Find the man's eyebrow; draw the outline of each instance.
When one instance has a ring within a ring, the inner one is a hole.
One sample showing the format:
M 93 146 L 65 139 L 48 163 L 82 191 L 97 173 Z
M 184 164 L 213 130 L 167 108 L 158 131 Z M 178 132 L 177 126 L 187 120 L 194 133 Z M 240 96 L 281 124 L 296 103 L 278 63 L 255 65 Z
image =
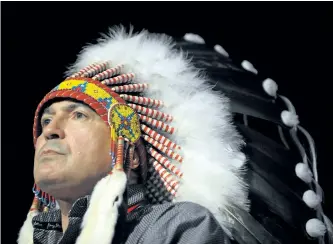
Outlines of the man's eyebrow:
M 72 103 L 66 106 L 61 107 L 61 110 L 65 112 L 71 112 L 76 109 L 78 108 L 82 108 L 87 109 L 91 111 L 92 111 L 92 109 L 86 105 L 85 104 L 77 103 Z M 46 110 L 43 111 L 43 115 L 47 114 L 50 115 L 54 115 L 55 113 L 54 109 L 51 106 L 44 109 Z
M 86 109 L 91 110 L 91 108 L 84 104 L 80 103 L 72 103 L 68 105 L 61 108 L 61 110 L 66 112 L 70 112 L 78 108 L 82 108 Z
M 55 112 L 53 108 L 52 107 L 48 107 L 46 108 L 45 108 L 42 114 L 42 115 L 49 114 L 47 115 L 51 115 L 55 114 Z

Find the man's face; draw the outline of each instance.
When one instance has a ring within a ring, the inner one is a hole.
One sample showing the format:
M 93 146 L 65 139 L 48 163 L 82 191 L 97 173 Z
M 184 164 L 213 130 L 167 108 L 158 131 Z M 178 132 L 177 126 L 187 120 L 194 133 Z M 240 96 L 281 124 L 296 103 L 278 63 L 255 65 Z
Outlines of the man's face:
M 54 102 L 52 105 L 45 109 L 41 117 L 42 133 L 38 138 L 36 144 L 34 171 L 35 182 L 41 189 L 57 198 L 68 199 L 80 197 L 90 194 L 96 182 L 106 175 L 111 170 L 110 141 L 110 130 L 100 116 L 87 106 L 80 103 L 69 101 Z

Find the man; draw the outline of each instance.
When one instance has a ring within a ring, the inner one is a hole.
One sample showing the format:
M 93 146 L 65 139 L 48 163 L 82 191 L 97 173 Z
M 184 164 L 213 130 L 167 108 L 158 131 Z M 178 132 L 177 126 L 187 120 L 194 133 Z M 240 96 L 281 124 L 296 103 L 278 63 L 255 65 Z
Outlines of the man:
M 285 181 L 289 181 L 290 172 L 282 170 L 270 157 L 279 162 L 290 162 L 293 158 L 290 153 L 247 126 L 239 128 L 247 138 L 257 142 L 259 146 L 248 145 L 249 163 L 245 165 L 246 159 L 242 151 L 244 141 L 231 120 L 229 101 L 225 96 L 212 90 L 201 70 L 194 67 L 193 63 L 200 61 L 199 68 L 207 65 L 212 74 L 216 74 L 218 68 L 243 74 L 243 70 L 224 59 L 214 67 L 218 58 L 202 48 L 192 63 L 180 52 L 175 50 L 171 39 L 163 35 L 154 35 L 144 31 L 138 34 L 128 34 L 121 28 L 115 28 L 97 44 L 86 47 L 80 54 L 77 61 L 67 72 L 67 78 L 47 94 L 37 107 L 33 129 L 35 152 L 34 174 L 35 182 L 33 190 L 35 197 L 27 218 L 20 232 L 18 243 L 78 243 L 127 243 L 199 243 L 305 243 L 303 231 L 306 220 L 306 234 L 321 241 L 330 225 L 320 206 L 320 200 L 315 203 L 316 193 L 310 191 L 310 198 L 304 193 L 304 202 L 300 202 L 298 195 L 277 177 L 281 171 Z M 226 93 L 231 90 L 230 97 L 241 94 L 243 100 L 238 100 L 234 109 L 253 116 L 278 121 L 269 113 L 264 114 L 260 108 L 242 111 L 247 106 L 243 88 L 228 84 L 229 78 L 224 81 Z M 314 181 L 306 163 L 296 165 L 296 176 L 305 182 Z M 295 130 L 298 122 L 291 110 L 281 113 L 281 121 Z M 270 81 L 263 85 L 267 94 L 277 98 L 274 82 Z M 316 218 L 309 219 L 313 214 L 308 207 L 316 209 L 317 216 L 322 214 L 325 224 Z M 196 45 L 204 41 L 197 36 L 190 36 Z M 293 210 L 305 211 L 295 216 Z M 295 182 L 294 171 L 289 182 Z M 230 75 L 223 70 L 223 76 Z M 184 43 L 184 49 L 190 45 Z M 247 62 L 245 68 L 251 67 Z
M 55 211 L 52 221 L 56 222 L 58 227 L 56 232 L 53 226 L 40 229 L 38 224 L 44 223 L 44 218 L 51 213 L 45 213 L 34 219 L 36 228 L 34 240 L 38 243 L 42 243 L 47 240 L 47 243 L 56 243 L 61 239 L 61 243 L 71 243 L 76 239 L 81 222 L 76 219 L 84 217 L 79 212 L 85 210 L 90 198 L 85 196 L 90 195 L 96 183 L 110 172 L 112 159 L 110 153 L 110 129 L 97 113 L 86 105 L 72 101 L 64 100 L 53 103 L 44 110 L 40 120 L 42 131 L 36 142 L 35 166 L 34 170 L 35 182 L 40 188 L 56 197 L 60 210 Z M 137 221 L 142 218 L 150 223 L 138 225 L 133 233 L 129 237 L 128 243 L 136 242 L 138 236 L 145 235 L 142 239 L 143 243 L 156 243 L 156 239 L 163 243 L 175 243 L 176 239 L 180 243 L 185 243 L 193 238 L 200 243 L 222 243 L 225 237 L 215 218 L 205 209 L 193 204 L 166 204 L 154 207 L 146 206 L 143 188 L 139 181 L 140 175 L 134 171 L 130 172 L 135 172 L 128 179 L 133 182 L 128 186 L 130 206 L 126 207 L 131 210 L 127 218 L 131 220 L 123 225 L 125 229 L 115 233 L 119 235 L 131 233 L 133 222 Z M 165 233 L 161 233 L 159 229 L 167 224 L 172 226 Z M 103 242 L 102 237 L 97 235 L 95 240 Z M 180 228 L 185 222 L 188 228 Z M 130 166 L 133 171 L 136 164 Z M 100 230 L 100 235 L 106 230 Z M 54 239 L 50 242 L 51 234 Z M 106 229 L 108 226 L 100 226 Z M 59 222 L 61 212 L 61 223 Z M 122 238 L 120 242 L 126 241 Z M 182 218 L 185 221 L 179 222 Z
M 247 208 L 247 191 L 240 173 L 244 158 L 238 148 L 243 142 L 229 122 L 225 98 L 210 91 L 197 71 L 192 69 L 180 53 L 174 53 L 168 39 L 164 36 L 155 36 L 145 32 L 135 35 L 126 35 L 122 29 L 114 29 L 108 38 L 84 53 L 69 72 L 67 78 L 44 97 L 36 111 L 34 125 L 35 161 L 34 165 L 35 197 L 27 219 L 20 232 L 18 243 L 217 243 L 224 243 L 230 234 L 229 224 L 222 209 L 230 207 Z M 214 146 L 205 143 L 216 142 Z

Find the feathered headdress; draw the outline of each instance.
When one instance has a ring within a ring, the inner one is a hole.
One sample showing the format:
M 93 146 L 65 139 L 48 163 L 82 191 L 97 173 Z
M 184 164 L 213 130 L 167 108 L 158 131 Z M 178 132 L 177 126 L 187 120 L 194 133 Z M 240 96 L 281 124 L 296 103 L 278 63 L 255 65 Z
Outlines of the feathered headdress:
M 246 158 L 240 150 L 244 142 L 232 124 L 229 109 L 228 99 L 222 94 L 212 91 L 212 87 L 206 84 L 206 77 L 192 66 L 184 54 L 174 50 L 172 40 L 164 35 L 151 34 L 146 31 L 135 34 L 130 31 L 128 35 L 123 27 L 111 29 L 109 33 L 99 40 L 98 44 L 86 46 L 78 56 L 78 60 L 71 66 L 66 74 L 67 78 L 46 95 L 36 110 L 34 125 L 34 141 L 39 135 L 39 117 L 45 103 L 59 97 L 75 99 L 85 103 L 97 112 L 110 128 L 112 141 L 110 149 L 113 154 L 112 170 L 109 175 L 99 181 L 93 191 L 90 204 L 83 221 L 82 231 L 76 243 L 90 243 L 98 239 L 100 243 L 111 243 L 117 218 L 117 208 L 121 203 L 127 180 L 124 170 L 124 143 L 129 144 L 133 151 L 138 140 L 143 140 L 146 144 L 148 171 L 146 186 L 148 200 L 153 204 L 169 201 L 177 202 L 188 201 L 199 204 L 212 212 L 225 231 L 231 237 L 231 223 L 224 210 L 236 208 L 248 211 L 247 187 L 243 178 L 244 165 Z M 36 196 L 19 238 L 19 243 L 32 243 L 32 217 L 54 205 L 56 199 L 41 191 L 35 184 L 34 191 Z M 97 216 L 92 213 L 102 213 Z

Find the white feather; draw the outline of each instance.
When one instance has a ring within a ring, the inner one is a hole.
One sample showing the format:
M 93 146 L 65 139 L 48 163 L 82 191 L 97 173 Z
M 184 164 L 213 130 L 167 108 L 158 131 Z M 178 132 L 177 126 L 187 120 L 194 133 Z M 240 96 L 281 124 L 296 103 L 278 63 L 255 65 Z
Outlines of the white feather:
M 109 34 L 100 39 L 98 44 L 85 47 L 78 57 L 77 62 L 70 67 L 67 73 L 69 75 L 94 62 L 110 60 L 114 65 L 125 64 L 125 72 L 132 72 L 136 74 L 137 81 L 149 83 L 151 89 L 144 95 L 164 102 L 168 106 L 162 110 L 167 113 L 173 115 L 175 120 L 171 125 L 177 128 L 177 133 L 171 138 L 183 147 L 180 152 L 184 157 L 184 162 L 180 166 L 184 174 L 176 201 L 190 201 L 201 204 L 215 214 L 217 219 L 225 228 L 229 225 L 219 211 L 229 206 L 236 206 L 243 209 L 248 210 L 248 189 L 243 178 L 245 158 L 240 149 L 244 142 L 232 123 L 228 99 L 223 95 L 212 91 L 211 87 L 207 85 L 205 76 L 201 74 L 189 63 L 184 54 L 173 50 L 172 39 L 164 35 L 158 35 L 150 34 L 146 31 L 136 34 L 127 34 L 123 27 L 110 29 Z
M 90 244 L 97 241 L 100 244 L 110 244 L 112 241 L 118 217 L 118 208 L 122 201 L 122 197 L 126 187 L 126 173 L 115 170 L 112 176 L 109 175 L 99 181 L 95 186 L 88 209 L 84 216 L 82 224 L 82 230 L 76 241 L 76 244 Z
M 37 211 L 32 211 L 27 214 L 27 217 L 23 225 L 20 230 L 19 235 L 17 242 L 19 244 L 33 244 L 33 228 L 32 221 L 33 217 L 39 214 L 39 212 Z

